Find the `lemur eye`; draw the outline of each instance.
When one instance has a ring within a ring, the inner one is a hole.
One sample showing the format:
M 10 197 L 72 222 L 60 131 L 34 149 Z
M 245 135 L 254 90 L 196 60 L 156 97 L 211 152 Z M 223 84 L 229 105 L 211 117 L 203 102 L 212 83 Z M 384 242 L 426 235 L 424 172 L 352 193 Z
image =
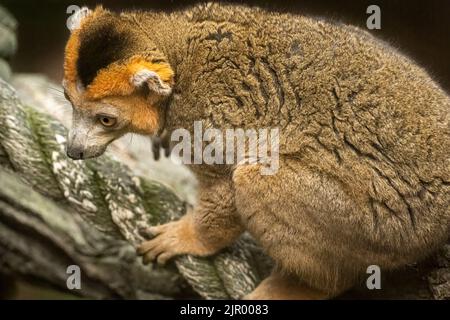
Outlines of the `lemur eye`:
M 115 118 L 103 115 L 100 115 L 99 118 L 98 118 L 101 124 L 106 127 L 111 127 L 115 125 L 117 123 L 117 119 Z

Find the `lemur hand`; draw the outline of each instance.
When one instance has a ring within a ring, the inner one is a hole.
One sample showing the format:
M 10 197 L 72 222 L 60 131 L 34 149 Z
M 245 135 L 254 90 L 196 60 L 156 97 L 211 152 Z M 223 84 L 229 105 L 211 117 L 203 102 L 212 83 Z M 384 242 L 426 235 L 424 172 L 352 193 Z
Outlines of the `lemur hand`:
M 148 241 L 143 242 L 137 249 L 138 254 L 143 256 L 143 261 L 145 265 L 155 260 L 156 260 L 158 264 L 164 264 L 171 258 L 177 255 L 188 254 L 202 256 L 213 254 L 216 250 L 212 248 L 208 248 L 199 238 L 194 228 L 191 214 L 187 214 L 180 219 L 179 221 L 171 222 L 161 225 L 152 227 L 148 229 L 148 233 L 152 234 L 154 238 Z
M 159 136 L 155 136 L 151 137 L 152 145 L 152 153 L 153 151 L 154 160 L 160 160 L 161 150 L 162 148 L 164 151 L 164 155 L 165 157 L 169 157 L 171 151 L 170 146 L 170 136 L 165 129 Z

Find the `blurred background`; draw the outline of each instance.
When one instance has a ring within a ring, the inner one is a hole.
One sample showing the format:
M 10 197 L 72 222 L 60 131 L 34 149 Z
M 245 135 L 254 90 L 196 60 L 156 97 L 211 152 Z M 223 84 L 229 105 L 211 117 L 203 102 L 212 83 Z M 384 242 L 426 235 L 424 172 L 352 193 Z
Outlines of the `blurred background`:
M 273 10 L 325 17 L 366 28 L 366 8 L 373 3 L 381 7 L 381 30 L 371 30 L 372 33 L 384 39 L 404 53 L 415 59 L 418 63 L 427 69 L 430 73 L 446 90 L 450 92 L 450 0 L 431 0 L 427 1 L 417 0 L 377 0 L 300 0 L 296 1 L 276 0 L 252 0 L 248 1 L 228 1 L 226 2 L 245 3 L 269 8 Z M 69 33 L 65 25 L 67 17 L 66 8 L 72 4 L 93 7 L 98 4 L 114 10 L 153 9 L 169 10 L 176 7 L 191 5 L 200 1 L 182 0 L 98 0 L 94 1 L 60 0 L 45 0 L 41 1 L 23 0 L 2 0 L 1 3 L 9 9 L 19 22 L 19 49 L 11 63 L 14 72 L 37 72 L 46 74 L 52 79 L 59 82 L 62 78 L 63 48 Z

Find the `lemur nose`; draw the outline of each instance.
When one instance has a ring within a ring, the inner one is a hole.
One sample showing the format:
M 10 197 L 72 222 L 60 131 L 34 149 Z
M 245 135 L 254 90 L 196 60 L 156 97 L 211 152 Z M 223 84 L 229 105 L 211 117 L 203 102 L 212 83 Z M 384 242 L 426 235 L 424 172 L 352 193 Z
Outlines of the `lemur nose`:
M 78 148 L 68 148 L 67 151 L 67 156 L 72 159 L 74 160 L 78 160 L 83 159 L 84 155 L 84 153 Z

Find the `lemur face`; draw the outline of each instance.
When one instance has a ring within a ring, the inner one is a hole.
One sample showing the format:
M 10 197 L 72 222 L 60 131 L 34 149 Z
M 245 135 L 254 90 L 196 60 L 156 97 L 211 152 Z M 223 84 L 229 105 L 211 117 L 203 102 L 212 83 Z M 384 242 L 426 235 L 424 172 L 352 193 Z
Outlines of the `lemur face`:
M 72 32 L 67 44 L 65 54 L 63 86 L 66 98 L 71 102 L 73 109 L 72 126 L 68 135 L 67 155 L 73 159 L 85 159 L 100 156 L 111 142 L 129 132 L 148 135 L 154 135 L 160 127 L 160 102 L 170 94 L 173 81 L 173 72 L 169 65 L 159 57 L 153 61 L 151 53 L 141 51 L 139 46 L 142 41 L 133 32 L 129 25 L 118 16 L 98 7 L 93 13 L 84 7 L 72 20 Z
M 116 139 L 128 132 L 135 132 L 152 134 L 157 126 L 157 116 L 156 112 L 152 114 L 150 108 L 146 105 L 144 97 L 134 96 L 128 96 L 106 97 L 99 99 L 93 99 L 85 98 L 85 92 L 80 92 L 76 89 L 67 87 L 65 91 L 66 98 L 72 103 L 72 126 L 69 131 L 68 138 L 67 155 L 73 159 L 85 159 L 99 156 L 103 154 L 109 144 Z M 136 115 L 132 113 L 133 109 L 141 104 L 143 111 L 148 111 L 148 120 L 145 128 L 136 124 L 137 120 L 133 119 Z

